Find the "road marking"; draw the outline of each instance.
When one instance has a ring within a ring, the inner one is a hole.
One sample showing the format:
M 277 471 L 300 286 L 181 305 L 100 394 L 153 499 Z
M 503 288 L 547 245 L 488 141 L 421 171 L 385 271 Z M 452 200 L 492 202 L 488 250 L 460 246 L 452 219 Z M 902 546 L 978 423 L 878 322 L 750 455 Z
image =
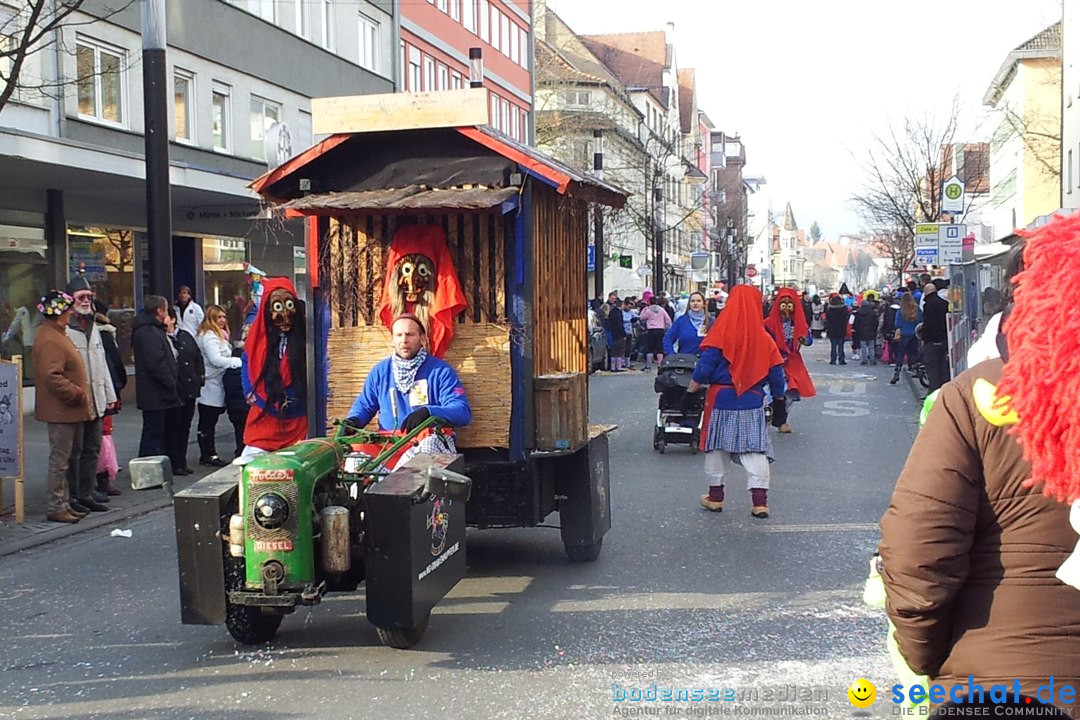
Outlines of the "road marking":
M 860 532 L 877 531 L 879 527 L 877 523 L 836 523 L 834 524 L 816 524 L 782 525 L 772 524 L 768 525 L 758 524 L 753 525 L 753 532 L 776 533 L 794 533 L 807 532 L 812 533 L 835 532 Z
M 838 417 L 857 417 L 870 415 L 867 402 L 852 400 L 837 400 L 824 402 L 824 406 L 828 409 L 822 411 L 822 414 Z
M 867 394 L 867 385 L 865 382 L 845 381 L 835 381 L 829 384 L 829 394 L 844 396 L 853 395 L 863 395 Z

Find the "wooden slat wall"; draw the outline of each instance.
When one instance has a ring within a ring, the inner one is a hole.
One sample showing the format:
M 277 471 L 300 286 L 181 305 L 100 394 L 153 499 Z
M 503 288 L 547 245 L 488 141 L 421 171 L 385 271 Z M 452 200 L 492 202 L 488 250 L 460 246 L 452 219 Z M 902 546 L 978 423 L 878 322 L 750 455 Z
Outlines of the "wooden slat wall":
M 534 308 L 534 342 L 535 372 L 537 376 L 559 373 L 587 373 L 586 280 L 587 212 L 585 204 L 563 196 L 537 184 L 535 196 L 535 228 L 534 249 L 535 271 Z
M 511 374 L 509 358 L 510 329 L 505 316 L 505 241 L 502 216 L 497 213 L 457 213 L 417 217 L 378 215 L 332 218 L 320 251 L 320 264 L 331 315 L 328 418 L 344 417 L 372 366 L 391 352 L 389 333 L 381 325 L 378 314 L 386 260 L 393 235 L 404 224 L 427 223 L 442 227 L 469 305 L 462 314 L 446 359 L 454 366 L 466 387 L 474 417 L 472 425 L 457 432 L 459 447 L 508 447 Z

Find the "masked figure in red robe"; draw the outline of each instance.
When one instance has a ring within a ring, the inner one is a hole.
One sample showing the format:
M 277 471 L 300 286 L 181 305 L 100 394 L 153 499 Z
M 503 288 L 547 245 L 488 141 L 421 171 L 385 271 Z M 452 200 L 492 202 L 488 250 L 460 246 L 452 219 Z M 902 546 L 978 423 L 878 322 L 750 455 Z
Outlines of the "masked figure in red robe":
M 251 406 L 244 432 L 245 455 L 256 454 L 260 451 L 274 451 L 300 442 L 307 437 L 306 356 L 306 330 L 303 306 L 291 282 L 284 278 L 266 278 L 263 282 L 263 295 L 247 337 L 241 373 L 244 392 Z
M 468 306 L 459 281 L 443 230 L 434 225 L 411 225 L 402 227 L 396 232 L 387 257 L 386 270 L 379 307 L 380 318 L 389 330 L 395 318 L 406 313 L 415 315 L 425 327 L 430 346 L 429 351 L 437 357 L 443 357 L 453 338 L 455 317 Z
M 798 292 L 792 288 L 781 288 L 778 293 L 765 324 L 766 329 L 775 342 L 783 360 L 787 389 L 785 396 L 773 398 L 772 411 L 772 424 L 781 433 L 790 433 L 791 429 L 788 423 L 789 403 L 815 396 L 816 391 L 801 355 L 801 347 L 811 345 L 813 340 Z

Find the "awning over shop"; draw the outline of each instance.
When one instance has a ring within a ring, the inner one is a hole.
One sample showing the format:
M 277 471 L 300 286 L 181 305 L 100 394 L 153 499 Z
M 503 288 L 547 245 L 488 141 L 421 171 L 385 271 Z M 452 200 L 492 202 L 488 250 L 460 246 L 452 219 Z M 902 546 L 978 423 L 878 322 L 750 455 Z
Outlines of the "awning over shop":
M 495 188 L 431 188 L 418 185 L 411 185 L 403 188 L 333 192 L 309 195 L 286 202 L 280 207 L 303 214 L 317 214 L 338 215 L 352 211 L 398 210 L 403 209 L 428 210 L 448 209 L 463 210 L 486 210 L 501 205 L 518 193 L 518 187 Z

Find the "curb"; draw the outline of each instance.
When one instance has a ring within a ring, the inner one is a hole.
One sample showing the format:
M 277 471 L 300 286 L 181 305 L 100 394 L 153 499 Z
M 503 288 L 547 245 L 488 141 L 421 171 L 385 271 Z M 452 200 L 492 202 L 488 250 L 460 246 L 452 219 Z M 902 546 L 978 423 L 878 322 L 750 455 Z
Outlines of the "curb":
M 22 536 L 0 541 L 0 557 L 9 555 L 88 531 L 120 523 L 129 519 L 145 515 L 172 505 L 172 497 L 162 488 L 141 491 L 126 489 L 123 496 L 113 498 L 113 502 L 131 497 L 137 498 L 141 494 L 153 493 L 152 497 L 142 498 L 128 506 L 105 512 L 92 513 L 76 523 L 70 524 L 55 523 L 45 520 L 40 521 L 28 519 L 21 525 L 11 524 L 10 529 L 3 528 L 6 523 L 0 523 L 0 528 Z M 178 478 L 174 478 L 174 491 L 182 490 L 209 474 L 209 473 L 182 477 L 183 483 L 177 483 Z

